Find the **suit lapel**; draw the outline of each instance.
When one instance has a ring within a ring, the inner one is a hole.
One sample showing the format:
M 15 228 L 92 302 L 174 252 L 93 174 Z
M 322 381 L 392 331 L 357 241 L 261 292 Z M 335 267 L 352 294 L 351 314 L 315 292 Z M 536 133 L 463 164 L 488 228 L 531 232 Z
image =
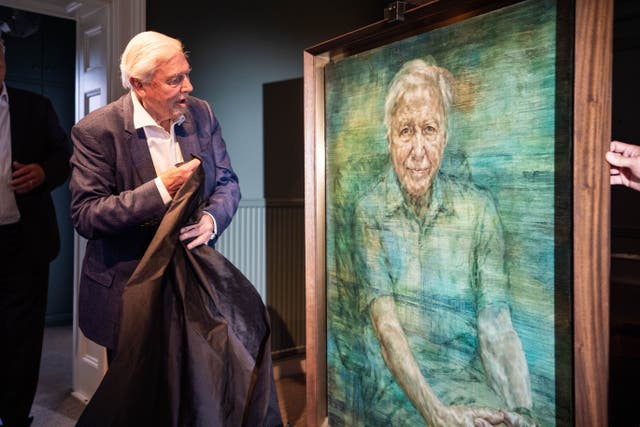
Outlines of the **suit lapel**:
M 135 170 L 140 179 L 141 183 L 147 182 L 154 179 L 156 176 L 155 170 L 147 142 L 143 129 L 139 129 L 137 130 L 133 130 L 130 141 L 130 148 Z
M 140 184 L 153 180 L 156 176 L 156 173 L 148 146 L 145 134 L 143 129 L 135 129 L 133 122 L 133 104 L 130 94 L 126 94 L 121 99 L 123 103 L 123 115 L 125 123 L 125 131 L 129 136 L 129 146 L 135 173 L 140 181 Z
M 197 155 L 199 152 L 199 144 L 195 124 L 190 110 L 185 113 L 185 121 L 180 125 L 175 127 L 175 133 L 184 161 L 188 161 L 192 159 L 194 154 Z

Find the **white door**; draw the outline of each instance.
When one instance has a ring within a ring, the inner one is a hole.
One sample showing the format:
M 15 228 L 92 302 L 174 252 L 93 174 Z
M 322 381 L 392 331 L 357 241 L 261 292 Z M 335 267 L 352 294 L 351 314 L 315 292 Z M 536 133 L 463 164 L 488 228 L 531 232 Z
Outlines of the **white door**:
M 75 11 L 75 17 L 77 24 L 77 57 L 76 66 L 77 86 L 76 119 L 78 120 L 90 112 L 116 99 L 122 94 L 123 90 L 120 84 L 118 59 L 126 44 L 132 36 L 143 30 L 145 26 L 146 4 L 145 0 L 100 0 L 100 4 L 95 1 L 91 4 L 84 2 L 82 8 Z M 78 289 L 80 274 L 86 246 L 86 240 L 76 234 L 74 238 L 74 288 L 73 363 L 73 395 L 82 400 L 87 401 L 92 397 L 107 369 L 106 354 L 105 349 L 89 340 L 83 335 L 78 326 Z
M 77 17 L 76 31 L 77 35 L 76 88 L 76 121 L 92 111 L 107 104 L 109 72 L 108 44 L 109 30 L 108 20 L 110 9 L 109 5 L 104 5 Z M 81 400 L 88 401 L 96 390 L 107 368 L 106 353 L 104 348 L 87 339 L 78 328 L 78 287 L 83 257 L 85 252 L 86 240 L 76 233 L 74 237 L 74 274 L 73 359 L 73 394 Z

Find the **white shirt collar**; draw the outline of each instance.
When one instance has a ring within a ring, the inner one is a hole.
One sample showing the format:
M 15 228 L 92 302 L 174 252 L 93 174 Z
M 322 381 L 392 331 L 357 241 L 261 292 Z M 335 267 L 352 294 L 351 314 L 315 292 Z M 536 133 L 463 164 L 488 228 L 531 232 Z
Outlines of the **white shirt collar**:
M 130 92 L 133 104 L 133 117 L 134 127 L 137 129 L 143 128 L 149 126 L 157 127 L 161 127 L 150 115 L 147 111 L 142 105 L 133 91 Z M 176 122 L 172 122 L 170 126 L 177 125 L 181 125 L 185 120 L 185 116 L 181 115 Z

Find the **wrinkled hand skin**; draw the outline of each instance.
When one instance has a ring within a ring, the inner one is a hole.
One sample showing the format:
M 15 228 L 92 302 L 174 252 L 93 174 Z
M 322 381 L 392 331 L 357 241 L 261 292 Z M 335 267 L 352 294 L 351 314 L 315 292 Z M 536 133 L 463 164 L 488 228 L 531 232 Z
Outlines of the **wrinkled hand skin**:
M 193 159 L 177 167 L 173 167 L 159 176 L 161 180 L 172 199 L 185 182 L 186 182 L 193 172 L 200 164 L 200 159 Z
M 484 427 L 497 426 L 503 424 L 505 420 L 504 415 L 501 411 L 493 410 L 488 408 L 463 406 L 443 406 L 434 414 L 430 414 L 431 421 L 429 425 L 436 427 Z
M 610 151 L 606 153 L 606 159 L 611 166 L 611 174 L 610 181 L 611 185 L 623 185 L 640 192 L 640 146 L 613 140 L 610 144 Z
M 514 412 L 503 410 L 502 413 L 504 414 L 505 424 L 509 427 L 536 427 L 536 423 L 527 415 L 519 414 Z
M 198 222 L 198 223 L 186 226 L 180 229 L 179 241 L 184 241 L 193 238 L 188 244 L 186 248 L 190 250 L 203 244 L 207 244 L 214 230 L 213 219 L 207 214 L 203 214 Z

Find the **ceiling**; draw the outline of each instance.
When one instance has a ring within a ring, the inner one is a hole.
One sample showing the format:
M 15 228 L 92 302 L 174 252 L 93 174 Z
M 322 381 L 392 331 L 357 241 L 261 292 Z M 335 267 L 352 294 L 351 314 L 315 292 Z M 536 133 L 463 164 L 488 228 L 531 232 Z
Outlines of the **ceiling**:
M 0 6 L 5 6 L 38 13 L 60 17 L 74 19 L 84 10 L 90 9 L 95 11 L 95 7 L 109 3 L 111 0 L 0 0 Z

